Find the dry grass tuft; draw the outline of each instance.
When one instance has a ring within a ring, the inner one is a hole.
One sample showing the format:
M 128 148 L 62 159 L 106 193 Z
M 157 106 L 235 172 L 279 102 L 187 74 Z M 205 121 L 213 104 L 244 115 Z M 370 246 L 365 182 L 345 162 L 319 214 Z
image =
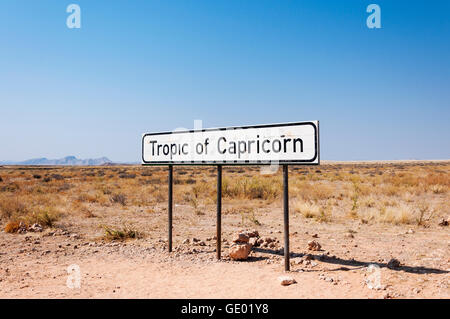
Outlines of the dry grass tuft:
M 127 197 L 126 195 L 121 193 L 117 193 L 110 196 L 110 199 L 112 203 L 117 203 L 123 205 L 121 206 L 126 206 Z
M 8 233 L 17 233 L 19 230 L 21 226 L 20 222 L 16 221 L 11 221 L 7 223 L 4 229 L 5 232 Z
M 142 234 L 128 225 L 124 225 L 124 226 L 118 229 L 108 226 L 103 226 L 104 230 L 104 236 L 103 238 L 107 240 L 118 240 L 135 239 L 142 238 Z
M 275 199 L 280 195 L 281 189 L 281 181 L 277 178 L 269 178 L 258 176 L 254 176 L 251 178 L 244 178 L 240 177 L 233 180 L 228 178 L 224 178 L 222 187 L 224 196 L 232 198 L 239 198 L 256 199 L 271 200 Z

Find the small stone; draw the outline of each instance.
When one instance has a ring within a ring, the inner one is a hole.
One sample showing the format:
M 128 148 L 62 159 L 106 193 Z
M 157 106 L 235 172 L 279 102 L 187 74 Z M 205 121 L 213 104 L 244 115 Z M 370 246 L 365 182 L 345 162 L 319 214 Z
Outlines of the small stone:
M 352 233 L 348 233 L 343 236 L 346 238 L 354 238 L 354 235 Z
M 250 238 L 259 237 L 259 232 L 256 230 L 251 230 L 253 231 L 248 231 L 242 232 Z
M 408 234 L 412 234 L 416 232 L 412 229 L 410 229 L 405 233 Z
M 248 243 L 249 241 L 249 236 L 243 233 L 239 233 L 235 239 L 232 241 L 235 243 Z
M 448 219 L 446 220 L 447 219 L 442 219 L 440 223 L 437 225 L 442 226 L 447 226 L 449 225 L 449 221 Z
M 256 247 L 257 246 L 259 246 L 258 242 L 258 238 L 254 237 L 251 237 L 249 240 L 249 244 Z
M 190 240 L 189 239 L 185 239 L 182 243 L 183 244 L 189 244 L 190 242 Z
M 297 283 L 295 279 L 289 276 L 281 276 L 277 279 L 279 279 L 281 285 L 284 286 L 289 286 L 289 285 Z
M 308 249 L 311 250 L 315 251 L 319 251 L 321 250 L 321 246 L 317 241 L 313 240 L 308 242 Z
M 395 269 L 401 266 L 401 265 L 400 261 L 394 258 L 393 258 L 387 263 L 387 267 L 390 269 Z
M 28 226 L 28 231 L 35 232 L 42 232 L 43 230 L 42 226 L 40 224 L 36 223 L 34 223 L 34 224 L 29 227 Z
M 313 234 L 312 237 L 314 238 L 318 238 L 319 237 L 318 234 Z

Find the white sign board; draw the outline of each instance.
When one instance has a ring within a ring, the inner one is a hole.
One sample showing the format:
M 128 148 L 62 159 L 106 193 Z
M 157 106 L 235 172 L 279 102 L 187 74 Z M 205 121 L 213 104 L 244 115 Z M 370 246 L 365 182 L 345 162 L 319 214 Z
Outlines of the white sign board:
M 177 165 L 197 164 L 195 165 L 232 164 L 246 165 L 253 164 L 271 164 L 275 163 L 286 164 L 319 164 L 319 121 L 304 122 L 221 128 L 144 134 L 142 140 L 142 160 L 143 164 L 167 165 L 172 164 Z

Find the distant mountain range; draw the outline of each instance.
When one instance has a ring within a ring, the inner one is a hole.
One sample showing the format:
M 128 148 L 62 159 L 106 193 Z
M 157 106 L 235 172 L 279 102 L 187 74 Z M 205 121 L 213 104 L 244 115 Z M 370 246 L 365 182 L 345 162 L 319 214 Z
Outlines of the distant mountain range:
M 106 157 L 104 157 L 93 159 L 79 159 L 74 156 L 69 156 L 59 159 L 55 159 L 39 158 L 31 159 L 19 162 L 7 161 L 0 162 L 0 165 L 64 165 L 85 166 L 91 166 L 108 165 L 115 164 Z

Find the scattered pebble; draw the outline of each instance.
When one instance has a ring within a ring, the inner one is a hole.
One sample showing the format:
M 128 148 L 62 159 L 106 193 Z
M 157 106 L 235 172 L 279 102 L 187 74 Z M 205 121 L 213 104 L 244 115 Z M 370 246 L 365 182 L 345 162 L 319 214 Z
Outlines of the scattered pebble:
M 279 279 L 281 285 L 284 286 L 289 286 L 289 285 L 297 283 L 295 279 L 289 276 L 281 276 L 277 279 Z

